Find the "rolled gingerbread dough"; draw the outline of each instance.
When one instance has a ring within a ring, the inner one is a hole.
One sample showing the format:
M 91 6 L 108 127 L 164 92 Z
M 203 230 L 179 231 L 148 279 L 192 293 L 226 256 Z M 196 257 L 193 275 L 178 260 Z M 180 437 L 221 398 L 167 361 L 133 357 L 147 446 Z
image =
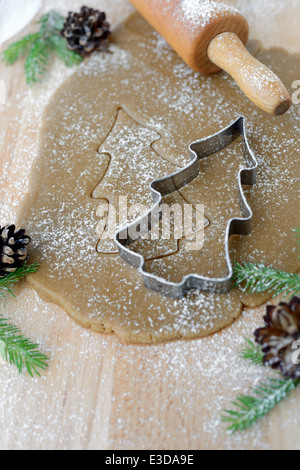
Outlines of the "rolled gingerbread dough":
M 115 333 L 125 342 L 154 343 L 181 338 L 193 338 L 205 336 L 229 325 L 239 316 L 244 306 L 258 306 L 268 299 L 269 295 L 247 295 L 237 288 L 226 295 L 212 295 L 194 291 L 179 301 L 164 297 L 144 288 L 140 273 L 119 258 L 113 241 L 102 239 L 111 206 L 116 206 L 119 196 L 127 197 L 129 204 L 152 205 L 149 182 L 177 170 L 189 161 L 188 144 L 221 130 L 241 115 L 246 116 L 248 138 L 259 162 L 257 186 L 244 189 L 254 213 L 252 234 L 247 237 L 236 237 L 231 240 L 231 259 L 241 262 L 259 262 L 292 272 L 300 270 L 293 229 L 299 226 L 299 154 L 300 118 L 297 106 L 281 118 L 273 118 L 262 113 L 247 100 L 230 77 L 224 73 L 204 77 L 190 70 L 157 33 L 139 15 L 135 14 L 114 32 L 110 53 L 96 55 L 84 63 L 57 91 L 46 108 L 40 139 L 40 152 L 31 174 L 30 191 L 25 200 L 20 221 L 32 236 L 31 260 L 39 262 L 41 268 L 29 280 L 42 298 L 62 306 L 71 317 L 81 325 L 99 332 Z M 225 227 L 229 219 L 240 214 L 237 186 L 238 170 L 244 166 L 243 143 L 238 141 L 227 149 L 201 162 L 199 177 L 179 192 L 168 197 L 168 203 L 188 204 L 205 204 L 205 242 L 199 253 L 185 251 L 185 241 L 138 241 L 133 248 L 144 254 L 148 269 L 176 282 L 189 272 L 212 276 L 225 275 L 224 244 Z M 300 57 L 278 49 L 257 50 L 257 57 L 280 75 L 289 89 L 300 76 Z

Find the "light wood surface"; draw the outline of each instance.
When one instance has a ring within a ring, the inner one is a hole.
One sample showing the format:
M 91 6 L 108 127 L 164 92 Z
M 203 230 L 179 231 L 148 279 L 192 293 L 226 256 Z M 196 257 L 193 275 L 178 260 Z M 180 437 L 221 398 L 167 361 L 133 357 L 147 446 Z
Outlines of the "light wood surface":
M 1 302 L 1 312 L 21 328 L 24 334 L 41 344 L 42 350 L 51 356 L 50 369 L 39 379 L 31 379 L 25 375 L 19 376 L 13 367 L 0 363 L 0 449 L 258 449 L 300 449 L 299 427 L 300 423 L 299 409 L 300 389 L 296 391 L 269 416 L 248 432 L 231 436 L 220 422 L 221 409 L 228 406 L 237 393 L 245 393 L 266 372 L 260 368 L 246 365 L 237 355 L 245 336 L 250 336 L 255 328 L 261 325 L 264 308 L 246 311 L 233 326 L 218 334 L 202 340 L 173 342 L 165 345 L 144 347 L 123 345 L 113 336 L 101 335 L 84 330 L 75 324 L 60 308 L 43 301 L 23 282 L 17 290 L 17 299 L 8 298 Z M 27 189 L 28 174 L 36 155 L 39 129 L 42 109 L 55 89 L 71 72 L 55 61 L 47 80 L 40 86 L 30 89 L 26 86 L 21 63 L 9 69 L 0 64 L 0 78 L 6 89 L 6 104 L 0 104 L 0 189 L 1 193 L 0 224 L 13 222 L 18 212 L 18 206 Z M 271 15 L 262 18 L 263 0 L 240 0 L 236 2 L 249 19 L 252 38 L 262 40 L 269 46 L 280 45 L 295 53 L 300 48 L 299 15 L 299 0 L 266 0 Z M 89 1 L 90 6 L 97 6 L 107 11 L 114 25 L 132 10 L 126 0 Z M 81 1 L 65 1 L 63 12 L 80 7 Z M 60 6 L 59 1 L 43 1 L 43 11 Z

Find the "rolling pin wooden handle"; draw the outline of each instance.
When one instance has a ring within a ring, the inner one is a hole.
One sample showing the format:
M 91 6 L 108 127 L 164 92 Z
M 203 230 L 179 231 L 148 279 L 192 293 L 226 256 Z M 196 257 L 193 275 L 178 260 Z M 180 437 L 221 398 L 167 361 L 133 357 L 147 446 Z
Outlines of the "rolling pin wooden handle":
M 226 32 L 216 36 L 210 43 L 207 51 L 209 59 L 216 65 L 230 74 L 248 98 L 261 109 L 272 115 L 282 115 L 291 107 L 291 98 L 286 88 L 278 77 L 267 67 L 254 58 L 247 50 L 237 35 L 230 32 Z

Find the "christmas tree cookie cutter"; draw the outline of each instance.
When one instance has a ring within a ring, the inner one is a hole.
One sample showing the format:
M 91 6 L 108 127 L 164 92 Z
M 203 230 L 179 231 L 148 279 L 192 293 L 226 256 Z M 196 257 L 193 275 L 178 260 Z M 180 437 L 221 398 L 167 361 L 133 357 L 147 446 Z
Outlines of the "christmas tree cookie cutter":
M 248 141 L 246 131 L 246 119 L 241 115 L 236 121 L 216 134 L 192 143 L 189 147 L 191 158 L 191 162 L 179 171 L 171 175 L 153 181 L 150 186 L 154 204 L 150 210 L 143 216 L 118 231 L 114 237 L 121 257 L 128 263 L 139 270 L 142 275 L 146 287 L 168 297 L 179 298 L 183 297 L 188 291 L 196 289 L 205 292 L 217 294 L 224 294 L 229 292 L 232 286 L 233 269 L 229 251 L 229 240 L 232 235 L 249 235 L 251 231 L 252 211 L 246 199 L 242 185 L 255 185 L 258 163 Z M 184 277 L 180 283 L 170 282 L 152 273 L 146 272 L 144 256 L 130 250 L 130 246 L 136 239 L 131 239 L 130 234 L 139 232 L 141 237 L 147 232 L 142 230 L 144 226 L 150 231 L 158 209 L 162 203 L 163 197 L 179 190 L 199 176 L 199 160 L 206 158 L 215 154 L 226 148 L 242 135 L 244 142 L 244 152 L 246 167 L 239 171 L 238 180 L 238 188 L 242 217 L 229 220 L 226 230 L 225 241 L 225 254 L 228 273 L 225 278 L 211 278 L 202 276 L 198 274 L 190 274 Z

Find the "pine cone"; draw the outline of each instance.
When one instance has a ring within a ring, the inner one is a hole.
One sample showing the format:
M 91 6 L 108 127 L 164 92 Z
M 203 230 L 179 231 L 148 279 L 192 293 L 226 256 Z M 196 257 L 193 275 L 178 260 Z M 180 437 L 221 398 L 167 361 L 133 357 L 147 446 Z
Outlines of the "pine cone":
M 278 306 L 271 306 L 267 307 L 267 313 L 264 319 L 266 324 L 264 328 L 259 329 L 255 332 L 256 342 L 261 345 L 264 355 L 263 361 L 265 365 L 272 367 L 274 369 L 280 369 L 283 375 L 294 380 L 300 378 L 300 356 L 297 350 L 298 343 L 294 343 L 298 341 L 300 346 L 300 298 L 295 297 L 288 303 L 281 302 Z
M 110 25 L 106 20 L 106 13 L 83 6 L 81 9 L 80 13 L 76 13 L 70 12 L 67 17 L 61 34 L 67 41 L 69 49 L 76 51 L 85 57 L 89 56 L 95 51 L 107 50 L 108 44 L 108 38 L 111 33 L 110 30 Z
M 6 276 L 10 273 L 15 272 L 19 268 L 26 262 L 27 258 L 27 245 L 31 242 L 31 238 L 25 235 L 25 230 L 21 229 L 22 230 L 15 231 L 15 226 L 13 225 L 0 228 L 0 278 Z

